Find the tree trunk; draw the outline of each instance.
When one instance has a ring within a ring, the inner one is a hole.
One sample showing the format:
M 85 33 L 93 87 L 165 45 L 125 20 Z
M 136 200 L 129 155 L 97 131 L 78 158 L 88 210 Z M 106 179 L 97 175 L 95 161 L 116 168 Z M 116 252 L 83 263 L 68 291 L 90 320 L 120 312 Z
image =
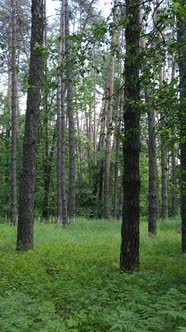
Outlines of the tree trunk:
M 173 149 L 171 157 L 171 217 L 175 218 L 177 214 L 177 192 L 176 187 L 177 189 L 176 171 L 176 157 L 174 149 L 175 149 L 175 143 L 173 146 Z M 173 55 L 172 62 L 172 66 L 171 81 L 173 81 L 175 77 L 176 65 L 175 60 Z M 174 138 L 174 129 L 172 129 L 172 135 Z M 174 31 L 173 33 L 173 37 L 175 40 Z
M 177 185 L 176 176 L 176 159 L 175 154 L 176 153 L 172 152 L 171 159 L 171 217 L 175 218 L 177 214 L 177 200 L 176 189 Z
M 66 175 L 65 164 L 65 126 L 66 128 L 65 121 L 65 97 L 64 74 L 64 68 L 62 69 L 65 53 L 65 44 L 64 40 L 65 34 L 65 4 L 63 0 L 61 6 L 61 11 L 60 34 L 59 57 L 59 71 L 60 69 L 58 80 L 58 119 L 59 123 L 58 128 L 58 153 L 57 184 L 58 188 L 57 190 L 58 194 L 57 198 L 58 214 L 58 222 L 64 225 L 68 224 L 67 223 L 67 209 L 66 192 L 65 179 Z
M 181 157 L 180 161 L 181 173 L 181 208 L 182 230 L 182 252 L 186 254 L 186 78 L 186 64 L 185 60 L 186 56 L 186 46 L 185 42 L 186 34 L 186 21 L 184 15 L 178 13 L 177 16 L 178 24 L 177 22 L 178 34 L 178 40 L 179 60 L 178 58 L 179 63 L 180 85 L 180 108 L 179 112 L 180 128 L 180 143 Z M 184 6 L 185 2 L 182 0 L 180 0 L 180 5 Z
M 17 80 L 16 75 L 17 77 L 16 70 L 17 70 L 16 65 L 16 0 L 11 0 L 12 11 L 11 16 L 12 37 L 11 54 L 11 83 L 12 81 L 11 87 L 12 89 L 11 94 L 11 98 L 12 120 L 12 124 L 11 147 L 11 222 L 14 226 L 17 222 L 17 180 L 16 171 L 17 137 L 17 126 L 16 122 L 17 108 Z
M 123 186 L 124 190 L 123 215 L 122 227 L 121 234 L 122 238 L 120 260 L 120 269 L 126 272 L 132 272 L 139 269 L 139 214 L 140 210 L 139 203 L 140 186 L 139 167 L 139 154 L 140 150 L 139 123 L 140 118 L 139 101 L 139 95 L 140 91 L 139 82 L 139 39 L 140 35 L 139 22 L 139 9 L 140 5 L 139 0 L 126 0 L 126 15 L 128 22 L 125 33 L 126 43 L 125 77 L 124 108 L 124 143 L 123 147 L 124 157 L 124 169 Z
M 155 123 L 155 113 L 153 109 L 149 107 L 148 112 L 148 141 L 149 163 L 149 175 L 148 196 L 148 232 L 151 234 L 155 235 L 156 233 L 157 220 L 158 212 L 158 193 L 157 172 L 157 166 L 156 145 Z M 145 95 L 146 103 L 150 102 L 149 101 L 149 94 L 147 90 L 145 91 Z
M 105 168 L 104 189 L 104 217 L 107 219 L 111 218 L 110 217 L 110 170 L 111 156 L 111 152 L 112 120 L 112 116 L 114 85 L 114 74 L 115 62 L 114 47 L 118 47 L 118 34 L 116 29 L 113 33 L 111 42 L 110 61 L 108 73 L 107 85 L 106 86 L 106 94 L 105 98 L 107 99 L 107 103 L 105 103 L 106 107 L 105 111 L 106 121 L 106 141 L 105 164 Z M 118 1 L 114 0 L 114 15 L 113 22 L 116 26 L 117 23 L 118 9 Z
M 165 141 L 163 137 L 161 137 L 161 166 L 162 190 L 162 201 L 161 216 L 163 220 L 166 220 L 168 217 L 168 193 L 167 176 L 167 171 L 168 167 L 167 162 L 167 146 Z
M 65 41 L 66 41 L 65 45 L 66 57 L 66 70 L 67 74 L 66 78 L 67 96 L 67 111 L 69 119 L 69 218 L 71 219 L 75 218 L 76 212 L 76 191 L 75 164 L 75 124 L 74 117 L 73 102 L 73 98 L 72 65 L 72 55 L 70 39 L 69 22 L 69 11 L 68 0 L 65 0 L 65 33 L 66 37 Z
M 54 128 L 53 138 L 49 154 L 47 164 L 46 162 L 45 167 L 46 167 L 44 173 L 45 173 L 44 184 L 44 190 L 43 207 L 43 218 L 48 219 L 49 217 L 49 194 L 51 178 L 52 168 L 52 164 L 54 156 L 55 145 L 56 139 L 56 128 Z
M 115 218 L 115 220 L 118 216 L 118 207 L 120 208 L 119 203 L 118 205 L 119 199 L 118 200 L 119 193 L 119 189 L 118 191 L 119 185 L 119 176 L 118 178 L 119 163 L 120 145 L 120 140 L 121 122 L 121 115 L 123 104 L 123 96 L 120 89 L 118 100 L 118 109 L 119 107 L 118 118 L 116 124 L 116 142 L 115 155 L 114 174 L 114 188 L 113 207 L 113 218 Z
M 23 148 L 23 158 L 21 183 L 20 192 L 20 197 L 18 219 L 17 242 L 17 250 L 27 250 L 33 248 L 33 236 L 34 214 L 35 183 L 36 177 L 36 154 L 38 142 L 39 111 L 40 101 L 40 91 L 42 75 L 42 55 L 40 47 L 43 45 L 43 28 L 44 24 L 43 15 L 43 0 L 32 0 L 32 17 L 31 40 L 31 55 L 30 60 L 29 85 L 27 99 L 25 130 Z

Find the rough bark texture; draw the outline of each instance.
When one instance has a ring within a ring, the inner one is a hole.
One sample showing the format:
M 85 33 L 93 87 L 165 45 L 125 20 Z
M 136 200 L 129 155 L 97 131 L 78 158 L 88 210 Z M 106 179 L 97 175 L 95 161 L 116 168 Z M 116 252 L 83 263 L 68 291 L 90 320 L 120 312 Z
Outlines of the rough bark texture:
M 17 135 L 17 126 L 16 122 L 17 108 L 17 82 L 16 75 L 17 77 L 16 70 L 17 70 L 16 65 L 16 0 L 11 0 L 11 4 L 12 8 L 11 17 L 12 38 L 11 57 L 11 82 L 12 82 L 11 86 L 12 90 L 11 97 L 12 122 L 11 148 L 11 222 L 14 226 L 17 222 L 17 194 L 16 167 Z
M 31 42 L 31 55 L 30 60 L 29 85 L 27 99 L 26 119 L 23 149 L 23 158 L 20 194 L 20 200 L 18 218 L 17 245 L 17 250 L 25 250 L 33 248 L 33 236 L 34 214 L 35 181 L 36 177 L 36 154 L 38 142 L 39 109 L 40 103 L 40 90 L 42 74 L 42 56 L 40 48 L 43 44 L 43 28 L 44 24 L 43 15 L 43 0 L 32 0 L 32 19 Z
M 182 143 L 181 144 L 181 210 L 182 228 L 182 252 L 185 253 L 186 253 L 186 143 L 184 142 Z
M 176 170 L 176 156 L 174 151 L 173 151 L 171 157 L 171 215 L 174 219 L 176 217 L 177 213 L 177 187 Z M 172 66 L 171 81 L 173 81 L 175 77 L 176 67 L 174 56 L 173 57 L 172 61 Z M 172 129 L 172 136 L 174 136 L 174 129 Z M 175 38 L 174 33 L 173 31 L 173 38 Z M 175 146 L 173 146 L 173 150 L 175 148 Z M 174 29 L 173 30 L 174 32 Z
M 177 185 L 176 176 L 176 159 L 174 151 L 171 156 L 171 215 L 174 219 L 176 217 L 177 213 L 177 200 L 176 189 Z
M 157 172 L 157 166 L 156 145 L 155 124 L 155 113 L 154 111 L 151 107 L 148 111 L 148 141 L 149 163 L 149 174 L 148 195 L 148 232 L 151 234 L 155 235 L 156 233 L 156 229 L 158 210 L 158 193 Z M 145 97 L 147 104 L 149 101 L 149 94 L 147 90 L 145 93 Z
M 43 107 L 44 119 L 43 123 L 44 141 L 44 156 L 43 160 L 44 180 L 44 187 L 43 208 L 43 216 L 46 220 L 49 216 L 48 207 L 48 199 L 49 191 L 50 177 L 48 173 L 49 165 L 49 145 L 48 124 L 48 114 L 49 110 L 48 103 L 48 87 L 46 83 L 43 88 Z M 46 13 L 46 0 L 44 0 L 44 20 L 45 24 L 44 29 L 44 47 L 47 47 L 47 34 Z M 43 82 L 47 82 L 48 77 L 48 73 L 47 58 L 43 58 Z
M 139 269 L 139 214 L 140 210 L 139 205 L 140 181 L 139 172 L 139 153 L 140 149 L 139 128 L 140 113 L 139 106 L 139 94 L 140 90 L 139 85 L 139 0 L 126 0 L 126 12 L 128 23 L 125 34 L 126 40 L 125 80 L 124 107 L 124 149 L 123 147 L 124 155 L 124 176 L 123 180 L 124 192 L 123 215 L 122 227 L 121 234 L 122 238 L 120 260 L 120 269 L 126 272 L 132 272 Z
M 168 167 L 167 156 L 167 146 L 163 137 L 161 139 L 161 170 L 162 186 L 161 191 L 162 189 L 162 199 L 161 216 L 164 221 L 165 220 L 168 218 L 168 191 L 167 172 Z
M 58 147 L 57 149 L 58 153 L 57 160 L 58 158 L 57 167 L 57 194 L 58 192 L 57 199 L 57 206 L 58 222 L 64 225 L 68 224 L 67 223 L 67 208 L 66 193 L 65 178 L 66 174 L 65 165 L 65 111 L 65 97 L 64 74 L 64 66 L 62 70 L 65 52 L 65 44 L 64 40 L 65 36 L 65 5 L 64 0 L 62 1 L 61 10 L 60 35 L 59 56 L 59 67 L 60 69 L 58 79 L 58 137 Z
M 66 41 L 65 45 L 66 57 L 66 66 L 67 66 L 66 70 L 67 76 L 66 76 L 67 98 L 67 111 L 69 119 L 69 207 L 68 211 L 69 217 L 71 219 L 75 218 L 76 212 L 76 189 L 75 166 L 75 123 L 74 119 L 73 100 L 73 93 L 72 70 L 72 61 L 70 39 L 69 40 L 70 35 L 69 28 L 69 11 L 68 0 L 66 0 L 65 3 L 65 29 Z
M 186 64 L 185 60 L 186 56 L 186 23 L 184 15 L 182 17 L 180 12 L 177 16 L 178 24 L 177 23 L 178 31 L 178 39 L 179 61 L 180 85 L 180 111 L 179 115 L 180 123 L 180 136 L 181 144 L 180 142 L 181 156 L 181 160 L 180 158 L 181 164 L 181 208 L 182 230 L 182 252 L 186 254 Z M 179 4 L 185 5 L 185 1 L 181 0 Z

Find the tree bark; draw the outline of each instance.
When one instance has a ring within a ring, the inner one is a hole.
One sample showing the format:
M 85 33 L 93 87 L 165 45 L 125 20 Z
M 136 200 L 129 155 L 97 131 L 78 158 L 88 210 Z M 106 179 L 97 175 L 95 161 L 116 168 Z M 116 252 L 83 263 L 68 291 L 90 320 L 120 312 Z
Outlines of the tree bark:
M 168 217 L 168 193 L 167 174 L 168 165 L 167 160 L 167 146 L 165 141 L 163 137 L 161 137 L 161 169 L 162 187 L 162 199 L 161 216 L 163 220 L 166 220 Z
M 185 60 L 186 56 L 186 46 L 185 42 L 186 34 L 186 21 L 184 16 L 179 12 L 177 15 L 177 26 L 178 32 L 177 36 L 178 38 L 178 51 L 179 57 L 178 61 L 179 63 L 180 85 L 180 107 L 179 111 L 180 129 L 180 144 L 181 156 L 180 160 L 181 174 L 181 209 L 182 231 L 182 252 L 186 254 L 186 64 Z M 180 5 L 185 5 L 185 2 L 182 0 L 180 0 Z
M 132 272 L 139 269 L 139 214 L 140 210 L 139 203 L 140 186 L 139 165 L 140 140 L 139 125 L 140 116 L 139 103 L 139 95 L 140 91 L 139 80 L 139 39 L 140 35 L 139 20 L 139 9 L 140 5 L 139 0 L 126 0 L 126 15 L 128 22 L 125 33 L 126 43 L 125 75 L 124 107 L 124 142 L 123 146 L 124 160 L 124 167 L 123 186 L 124 190 L 123 215 L 121 234 L 122 240 L 121 244 L 120 265 L 121 270 L 128 272 Z
M 12 125 L 11 144 L 11 222 L 14 226 L 17 222 L 17 180 L 16 171 L 17 140 L 17 88 L 16 57 L 16 0 L 11 0 L 11 27 L 12 31 L 11 56 L 11 99 L 12 121 Z
M 115 155 L 114 174 L 114 187 L 113 206 L 113 218 L 115 218 L 115 220 L 118 216 L 118 207 L 120 210 L 120 207 L 118 203 L 119 201 L 118 197 L 119 195 L 119 189 L 118 191 L 119 185 L 119 179 L 118 175 L 119 167 L 119 157 L 121 148 L 120 145 L 120 140 L 121 122 L 121 114 L 123 106 L 123 95 L 120 89 L 118 99 L 118 109 L 119 107 L 118 118 L 116 124 L 116 140 Z
M 157 166 L 156 145 L 155 123 L 155 114 L 154 110 L 150 107 L 148 110 L 148 142 L 149 164 L 149 174 L 148 195 L 148 230 L 149 234 L 155 235 L 156 233 L 157 220 L 158 212 L 158 193 L 157 172 Z M 149 101 L 149 94 L 147 90 L 145 91 L 145 95 L 146 103 L 150 102 Z
M 176 189 L 177 185 L 176 176 L 176 157 L 174 152 L 172 152 L 171 159 L 171 217 L 175 218 L 177 214 L 177 200 Z
M 65 96 L 64 73 L 64 67 L 65 45 L 65 1 L 63 0 L 61 6 L 61 11 L 60 34 L 59 57 L 59 65 L 58 88 L 58 123 L 59 121 L 58 128 L 58 147 L 57 178 L 57 184 L 58 188 L 57 190 L 58 196 L 57 194 L 58 218 L 58 222 L 64 225 L 68 224 L 67 223 L 67 209 L 66 192 L 65 177 L 66 179 L 65 160 L 65 127 L 66 129 L 65 120 Z
M 75 165 L 75 123 L 74 119 L 73 100 L 73 93 L 72 70 L 72 61 L 73 63 L 72 55 L 70 39 L 69 22 L 69 11 L 68 0 L 65 0 L 65 32 L 66 40 L 65 38 L 66 44 L 65 42 L 66 62 L 66 76 L 67 98 L 67 112 L 69 119 L 69 207 L 68 211 L 69 210 L 68 214 L 70 219 L 74 219 L 76 214 L 76 188 Z
M 43 0 L 32 0 L 32 17 L 31 40 L 31 55 L 30 60 L 29 85 L 27 99 L 26 119 L 23 149 L 23 158 L 21 183 L 19 208 L 18 219 L 17 242 L 17 250 L 27 250 L 33 248 L 33 236 L 34 214 L 35 183 L 36 177 L 36 154 L 38 142 L 39 111 L 40 109 L 40 91 L 42 75 L 42 55 L 41 48 L 43 44 L 43 29 L 44 25 L 43 12 Z
M 109 219 L 110 217 L 110 172 L 111 156 L 111 152 L 112 120 L 113 99 L 114 87 L 114 75 L 115 61 L 114 48 L 118 46 L 118 33 L 116 29 L 116 27 L 112 35 L 110 55 L 110 61 L 109 65 L 107 82 L 106 87 L 106 93 L 105 97 L 107 100 L 105 112 L 106 120 L 106 142 L 105 163 L 105 167 L 104 190 L 104 215 L 105 219 Z M 116 26 L 117 23 L 118 13 L 118 1 L 114 0 L 114 13 L 113 22 Z

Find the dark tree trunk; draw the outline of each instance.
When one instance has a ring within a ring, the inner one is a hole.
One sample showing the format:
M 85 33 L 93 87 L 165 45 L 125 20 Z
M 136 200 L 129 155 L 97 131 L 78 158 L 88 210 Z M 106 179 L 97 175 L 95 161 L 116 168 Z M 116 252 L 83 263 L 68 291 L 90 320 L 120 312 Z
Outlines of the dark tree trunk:
M 176 186 L 177 188 L 176 173 L 176 159 L 175 154 L 173 151 L 171 158 L 171 217 L 175 218 L 177 213 L 177 198 L 176 191 L 177 193 Z
M 186 254 L 186 64 L 185 60 L 186 56 L 186 45 L 185 41 L 186 37 L 186 18 L 179 12 L 177 16 L 178 24 L 177 23 L 178 31 L 178 43 L 179 57 L 178 61 L 179 61 L 180 85 L 180 109 L 179 113 L 180 127 L 180 138 L 181 160 L 180 158 L 181 166 L 181 208 L 182 230 L 182 252 Z M 184 6 L 185 2 L 182 0 L 180 0 L 180 5 Z
M 168 217 L 168 192 L 167 173 L 168 166 L 167 157 L 167 146 L 165 141 L 163 137 L 161 139 L 161 169 L 162 187 L 162 199 L 161 216 L 163 220 L 166 220 Z
M 176 170 L 176 157 L 174 149 L 175 149 L 175 145 L 173 145 L 173 149 L 171 157 L 171 217 L 175 218 L 177 214 L 177 187 Z M 171 81 L 173 81 L 175 77 L 176 66 L 174 56 L 173 57 L 172 61 L 172 66 Z M 174 129 L 172 129 L 172 136 L 174 136 Z M 174 33 L 173 31 L 173 38 L 175 38 Z M 173 30 L 175 30 L 174 28 Z
M 18 220 L 17 243 L 17 250 L 27 250 L 33 248 L 33 236 L 34 214 L 35 183 L 36 177 L 36 154 L 38 142 L 39 111 L 40 101 L 40 90 L 42 74 L 42 54 L 40 48 L 43 44 L 43 28 L 44 24 L 43 15 L 43 0 L 32 0 L 32 19 L 31 42 L 31 55 L 30 60 L 29 83 L 27 102 L 26 118 L 24 139 L 23 148 L 23 158 L 21 182 Z
M 186 253 L 186 143 L 184 142 L 182 144 L 181 142 L 181 210 L 182 228 L 182 252 L 185 253 Z M 185 134 L 185 128 L 183 133 L 182 138 L 184 137 L 184 140 L 185 141 L 186 138 L 184 136 Z M 186 94 L 185 92 L 185 96 L 186 98 Z M 185 124 L 186 122 L 186 121 L 184 122 Z
M 121 234 L 122 238 L 120 260 L 120 269 L 126 272 L 132 272 L 139 269 L 139 214 L 140 210 L 139 203 L 140 186 L 139 167 L 140 138 L 139 127 L 140 114 L 139 105 L 139 95 L 140 91 L 139 82 L 139 37 L 140 33 L 139 28 L 139 9 L 140 5 L 139 0 L 126 0 L 126 12 L 128 23 L 125 33 L 126 41 L 125 79 L 124 106 L 124 144 L 123 148 L 124 156 L 124 173 L 123 182 L 124 190 L 123 217 Z
M 16 122 L 17 110 L 17 75 L 16 70 L 17 72 L 16 63 L 16 0 L 11 0 L 12 11 L 11 16 L 12 39 L 11 52 L 11 87 L 12 89 L 11 94 L 11 98 L 12 120 L 12 124 L 11 147 L 11 222 L 14 226 L 17 222 L 17 182 L 16 171 L 17 137 L 17 126 Z
M 75 123 L 74 119 L 73 98 L 73 93 L 72 70 L 72 53 L 70 40 L 69 23 L 69 11 L 68 0 L 66 0 L 65 3 L 65 29 L 66 41 L 65 45 L 66 57 L 66 70 L 67 74 L 66 77 L 67 99 L 67 111 L 69 119 L 69 218 L 71 219 L 75 218 L 76 212 L 76 189 L 75 166 Z
M 49 166 L 49 147 L 48 126 L 48 111 L 49 113 L 48 104 L 48 87 L 47 85 L 48 73 L 47 58 L 43 58 L 43 79 L 45 83 L 43 89 L 43 107 L 44 119 L 43 123 L 44 139 L 44 158 L 43 162 L 44 178 L 44 188 L 43 209 L 43 216 L 46 220 L 47 219 L 49 215 L 48 210 L 48 203 L 49 185 L 50 181 L 48 172 Z M 44 20 L 45 24 L 44 29 L 44 47 L 47 47 L 47 34 L 46 13 L 46 0 L 44 0 Z
M 149 163 L 149 175 L 148 196 L 148 232 L 151 234 L 155 235 L 156 233 L 157 220 L 158 210 L 158 193 L 157 172 L 157 166 L 156 145 L 155 124 L 155 113 L 154 111 L 151 107 L 148 111 L 148 141 Z M 149 101 L 149 94 L 147 90 L 145 93 L 145 97 L 147 104 Z

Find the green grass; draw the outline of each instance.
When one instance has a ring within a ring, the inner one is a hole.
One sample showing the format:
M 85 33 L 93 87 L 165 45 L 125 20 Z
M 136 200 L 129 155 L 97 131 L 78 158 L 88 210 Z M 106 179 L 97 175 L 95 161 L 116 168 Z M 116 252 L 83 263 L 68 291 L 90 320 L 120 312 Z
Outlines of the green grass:
M 168 332 L 186 332 L 186 256 L 180 253 L 180 246 L 179 220 L 170 220 L 165 224 L 159 223 L 158 227 L 159 231 L 156 237 L 148 237 L 147 232 L 147 224 L 144 220 L 141 224 L 141 246 L 140 251 L 141 268 L 140 272 L 129 275 L 119 272 L 120 223 L 116 221 L 111 222 L 79 219 L 65 229 L 53 224 L 35 224 L 35 250 L 24 253 L 15 253 L 16 230 L 4 224 L 0 225 L 0 332 L 32 332 L 36 331 L 47 332 L 64 332 L 68 331 L 79 332 L 104 332 L 108 331 L 139 332 L 163 331 Z

